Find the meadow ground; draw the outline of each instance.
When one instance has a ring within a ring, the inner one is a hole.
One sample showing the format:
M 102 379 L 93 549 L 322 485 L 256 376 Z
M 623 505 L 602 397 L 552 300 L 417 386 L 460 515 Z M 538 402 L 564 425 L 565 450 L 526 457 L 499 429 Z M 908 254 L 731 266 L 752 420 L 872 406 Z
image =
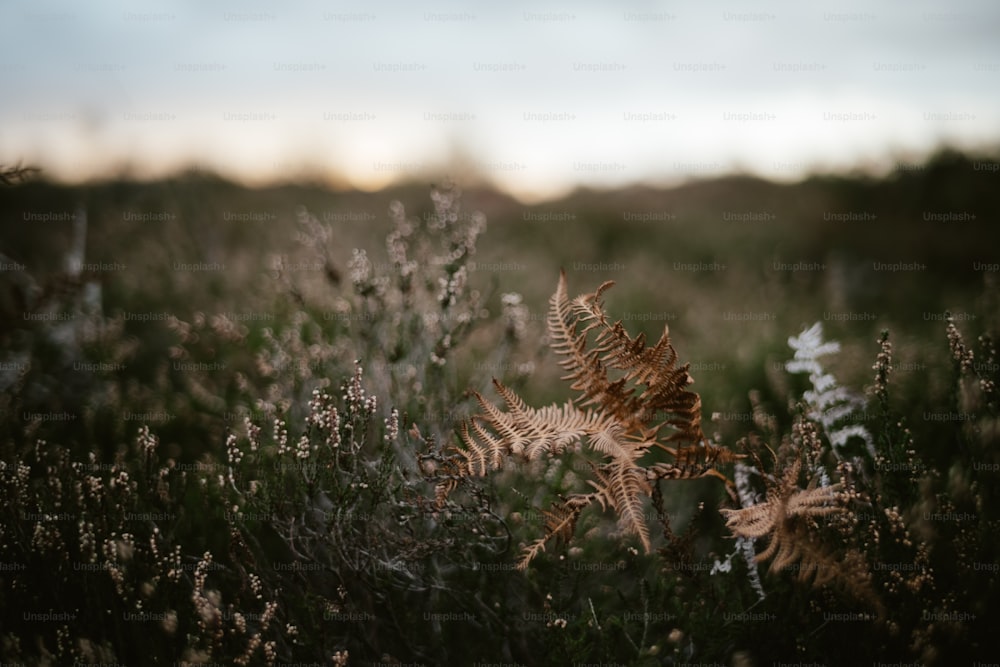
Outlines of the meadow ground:
M 998 599 L 998 375 L 992 339 L 1000 327 L 1000 161 L 995 157 L 943 153 L 881 179 L 825 176 L 786 186 L 737 176 L 661 190 L 579 191 L 561 200 L 531 207 L 489 189 L 416 184 L 376 193 L 334 192 L 301 183 L 251 190 L 196 172 L 153 183 L 115 182 L 67 188 L 36 178 L 0 187 L 0 431 L 3 457 L 0 472 L 0 652 L 8 661 L 146 664 L 422 663 L 427 664 L 764 664 L 792 660 L 834 665 L 880 660 L 957 665 L 1000 656 L 991 628 Z M 616 507 L 587 509 L 566 541 L 552 540 L 524 573 L 514 568 L 522 547 L 545 534 L 550 503 L 585 490 L 595 457 L 572 452 L 541 462 L 512 461 L 482 478 L 457 475 L 452 465 L 460 424 L 481 409 L 470 389 L 503 406 L 490 382 L 495 376 L 535 407 L 576 397 L 550 344 L 545 317 L 562 268 L 572 297 L 616 281 L 603 298 L 608 317 L 654 344 L 665 326 L 702 399 L 704 435 L 747 459 L 718 469 L 741 489 L 734 500 L 718 478 L 659 481 L 643 501 L 654 548 L 647 554 L 616 519 Z M 784 509 L 759 535 L 718 510 L 755 506 Z M 792 372 L 790 340 L 819 322 L 822 340 L 802 335 L 807 372 Z M 816 513 L 797 513 L 790 499 L 827 488 Z M 795 546 L 754 562 L 783 539 Z M 443 500 L 434 490 L 453 481 L 456 493 Z

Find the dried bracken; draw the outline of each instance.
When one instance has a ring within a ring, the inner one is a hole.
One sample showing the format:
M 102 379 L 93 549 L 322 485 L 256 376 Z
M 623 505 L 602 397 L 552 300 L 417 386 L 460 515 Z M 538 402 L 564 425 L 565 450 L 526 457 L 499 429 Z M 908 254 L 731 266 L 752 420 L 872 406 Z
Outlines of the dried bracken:
M 457 450 L 457 461 L 451 465 L 453 474 L 438 487 L 439 503 L 457 485 L 455 477 L 484 475 L 503 467 L 508 458 L 527 462 L 571 452 L 582 455 L 584 443 L 601 458 L 597 462 L 588 458 L 593 474 L 592 493 L 570 495 L 546 512 L 545 536 L 526 547 L 518 567 L 525 568 L 552 537 L 570 538 L 581 511 L 595 502 L 616 511 L 623 534 L 636 535 L 648 553 L 651 549 L 650 533 L 643 513 L 643 502 L 659 479 L 689 479 L 711 476 L 730 482 L 715 466 L 740 458 L 732 450 L 707 442 L 701 428 L 701 403 L 699 395 L 686 389 L 693 381 L 686 365 L 679 365 L 666 328 L 656 344 L 647 348 L 644 335 L 631 338 L 620 322 L 609 323 L 600 297 L 614 283 L 606 282 L 593 293 L 569 299 L 563 272 L 551 301 L 547 322 L 551 348 L 563 357 L 560 363 L 569 373 L 564 377 L 581 395 L 575 400 L 538 409 L 527 406 L 516 393 L 495 379 L 493 383 L 507 410 L 503 410 L 476 392 L 481 412 L 461 425 L 461 438 L 465 446 Z M 654 448 L 670 454 L 672 461 L 643 464 L 640 460 Z
M 795 457 L 784 466 L 781 477 L 769 482 L 764 501 L 737 510 L 721 509 L 727 526 L 734 536 L 747 540 L 768 539 L 767 547 L 756 555 L 755 563 L 769 562 L 771 571 L 798 570 L 798 581 L 819 587 L 836 582 L 842 583 L 854 596 L 881 611 L 881 606 L 872 590 L 868 573 L 861 553 L 848 549 L 841 554 L 824 543 L 818 518 L 834 519 L 850 515 L 849 496 L 841 483 L 821 486 L 819 476 L 813 476 L 804 489 L 798 484 L 803 465 L 796 447 L 792 451 Z
M 764 502 L 740 510 L 722 509 L 728 528 L 737 536 L 754 539 L 770 536 L 770 541 L 766 550 L 756 556 L 759 563 L 776 556 L 771 567 L 782 569 L 797 561 L 801 555 L 800 546 L 793 541 L 792 537 L 798 518 L 825 516 L 845 511 L 836 504 L 838 486 L 817 487 L 815 478 L 807 489 L 801 489 L 796 485 L 801 468 L 801 462 L 796 460 L 786 470 L 780 482 L 772 485 Z

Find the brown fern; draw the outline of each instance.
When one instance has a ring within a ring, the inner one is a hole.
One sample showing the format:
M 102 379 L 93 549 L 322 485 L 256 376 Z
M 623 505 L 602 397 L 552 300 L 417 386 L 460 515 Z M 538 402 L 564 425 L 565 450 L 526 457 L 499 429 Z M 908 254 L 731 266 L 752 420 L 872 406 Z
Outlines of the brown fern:
M 508 458 L 530 461 L 587 447 L 602 458 L 590 464 L 595 478 L 589 481 L 595 492 L 565 497 L 546 512 L 545 535 L 526 548 L 518 567 L 525 568 L 553 536 L 568 541 L 583 510 L 595 502 L 616 512 L 622 533 L 635 535 L 648 553 L 652 546 L 642 507 L 659 479 L 691 479 L 710 475 L 731 484 L 714 466 L 741 458 L 726 448 L 706 442 L 701 426 L 701 397 L 686 388 L 693 382 L 686 365 L 679 366 L 666 327 L 656 344 L 647 348 L 644 335 L 631 338 L 620 322 L 609 323 L 601 296 L 614 283 L 606 282 L 593 293 L 569 299 L 564 271 L 551 301 L 547 321 L 551 348 L 563 358 L 559 364 L 569 372 L 564 377 L 579 394 L 578 399 L 538 409 L 527 406 L 516 393 L 494 378 L 493 384 L 504 405 L 503 409 L 476 392 L 481 411 L 459 427 L 463 447 L 455 450 L 459 474 L 482 476 L 503 467 Z M 654 447 L 672 456 L 672 462 L 643 466 L 639 460 Z M 455 485 L 439 488 L 439 502 Z
M 545 536 L 536 540 L 525 548 L 521 559 L 518 564 L 518 569 L 525 569 L 533 558 L 546 549 L 545 545 L 553 536 L 567 543 L 572 537 L 578 519 L 583 510 L 593 502 L 593 494 L 587 495 L 578 494 L 554 503 L 551 509 L 542 511 L 545 518 Z
M 769 539 L 767 547 L 755 557 L 758 563 L 770 561 L 769 566 L 772 570 L 798 569 L 798 581 L 819 587 L 838 580 L 858 598 L 869 602 L 881 611 L 881 606 L 870 586 L 870 576 L 859 553 L 851 551 L 837 554 L 821 542 L 816 518 L 848 513 L 840 484 L 818 487 L 816 478 L 812 479 L 805 489 L 800 488 L 798 480 L 801 469 L 801 459 L 795 458 L 786 466 L 782 478 L 769 484 L 765 502 L 739 510 L 725 509 L 719 510 L 726 519 L 726 525 L 734 536 L 750 539 Z

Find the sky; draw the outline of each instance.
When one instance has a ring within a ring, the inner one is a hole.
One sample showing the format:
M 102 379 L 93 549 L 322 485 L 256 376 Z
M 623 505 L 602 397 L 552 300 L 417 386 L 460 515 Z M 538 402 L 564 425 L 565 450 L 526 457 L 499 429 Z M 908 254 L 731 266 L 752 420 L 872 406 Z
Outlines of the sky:
M 815 171 L 901 168 L 944 145 L 973 151 L 1000 146 L 1000 3 L 989 0 L 882 2 L 625 2 L 300 2 L 4 0 L 0 5 L 0 162 L 40 165 L 51 179 L 78 181 L 125 173 L 151 179 L 185 168 L 209 169 L 252 184 L 310 176 L 346 187 L 373 189 L 398 181 L 450 176 L 461 182 L 483 178 L 526 201 L 555 197 L 579 186 L 616 187 L 637 183 L 668 184 L 738 171 L 788 181 Z

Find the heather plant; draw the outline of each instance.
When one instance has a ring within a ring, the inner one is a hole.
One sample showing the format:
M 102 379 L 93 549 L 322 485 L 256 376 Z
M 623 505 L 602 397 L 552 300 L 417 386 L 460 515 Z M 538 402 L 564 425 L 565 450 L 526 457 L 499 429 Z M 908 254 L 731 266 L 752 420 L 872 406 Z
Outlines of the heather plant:
M 479 579 L 478 565 L 497 549 L 499 522 L 484 499 L 468 507 L 453 506 L 432 516 L 416 487 L 418 447 L 428 466 L 437 458 L 435 436 L 460 402 L 441 370 L 468 330 L 484 313 L 476 294 L 467 290 L 463 267 L 484 224 L 480 216 L 458 218 L 456 196 L 441 197 L 428 228 L 442 233 L 440 256 L 421 245 L 411 261 L 400 256 L 412 231 L 398 203 L 390 251 L 396 252 L 395 280 L 370 275 L 361 250 L 351 265 L 353 296 L 337 297 L 328 312 L 303 304 L 272 327 L 236 321 L 225 313 L 166 319 L 175 339 L 161 381 L 165 401 L 145 415 L 183 414 L 185 423 L 229 424 L 225 451 L 195 463 L 178 462 L 176 448 L 161 462 L 155 456 L 157 438 L 144 426 L 139 443 L 97 455 L 85 437 L 70 449 L 43 440 L 61 433 L 41 422 L 5 441 L 6 490 L 12 502 L 4 506 L 5 562 L 36 564 L 5 583 L 4 598 L 36 587 L 45 569 L 62 560 L 50 594 L 37 601 L 72 621 L 52 632 L 31 633 L 36 621 L 56 616 L 39 612 L 11 624 L 5 656 L 126 658 L 138 650 L 129 623 L 161 621 L 165 638 L 148 650 L 167 659 L 273 662 L 277 656 L 345 659 L 351 646 L 364 656 L 402 641 L 404 652 L 420 656 L 421 648 L 404 649 L 407 638 L 420 636 L 416 618 L 397 619 L 390 597 L 421 592 L 458 599 L 458 594 L 416 568 L 436 567 L 432 552 L 464 535 L 458 559 L 446 567 Z M 126 358 L 136 347 L 123 344 L 121 321 L 91 310 L 76 340 L 81 351 Z M 377 400 L 361 387 L 362 367 L 352 359 L 364 359 L 383 392 L 431 425 L 430 434 L 399 434 L 403 420 L 397 407 L 376 418 Z M 95 516 L 110 500 L 68 503 L 35 487 L 46 484 L 68 489 L 90 489 L 91 494 L 126 492 L 138 505 L 119 502 L 106 517 Z M 99 629 L 77 609 L 107 599 L 112 584 L 126 622 Z M 29 373 L 4 387 L 8 405 L 20 407 L 41 384 Z M 120 387 L 110 382 L 110 395 L 94 386 L 81 393 L 90 401 L 103 401 L 110 409 L 126 407 Z M 302 615 L 311 645 L 297 648 L 297 627 L 287 619 Z M 240 426 L 251 447 L 242 470 L 234 427 Z M 342 394 L 333 389 L 331 378 L 351 363 L 352 374 Z M 383 622 L 387 628 L 363 643 L 357 630 Z M 268 446 L 260 446 L 260 429 L 251 419 L 273 426 Z M 80 521 L 80 533 L 61 530 L 56 520 Z M 394 461 L 398 451 L 408 454 L 409 478 Z M 126 544 L 128 567 L 114 559 L 118 543 Z M 282 590 L 288 603 L 259 602 Z M 20 455 L 25 442 L 34 442 L 32 461 Z M 408 334 L 389 342 L 402 318 Z M 305 231 L 316 237 L 315 221 L 304 214 Z M 32 532 L 24 533 L 25 516 L 34 520 Z M 81 576 L 64 566 L 79 561 Z M 132 391 L 133 411 L 143 391 Z M 249 357 L 241 352 L 248 345 L 257 351 Z M 180 588 L 187 603 L 176 604 Z M 86 477 L 80 470 L 105 471 Z M 92 561 L 95 547 L 104 560 Z M 483 548 L 466 550 L 479 539 Z
M 464 403 L 464 385 L 459 384 L 457 366 L 470 367 L 472 356 L 459 352 L 475 329 L 489 314 L 481 287 L 470 284 L 469 265 L 476 252 L 477 240 L 487 227 L 484 215 L 462 211 L 458 186 L 446 185 L 432 190 L 433 210 L 422 216 L 408 216 L 402 202 L 391 202 L 389 209 L 391 228 L 385 239 L 384 259 L 367 249 L 354 248 L 345 269 L 351 290 L 331 297 L 331 290 L 309 290 L 308 286 L 294 285 L 287 273 L 282 273 L 280 259 L 276 265 L 279 277 L 307 310 L 337 324 L 345 335 L 336 342 L 343 359 L 361 360 L 377 395 L 391 396 L 401 411 L 422 424 L 428 434 L 439 439 L 449 432 Z M 328 245 L 335 241 L 331 227 L 303 208 L 299 213 L 299 239 L 310 255 L 329 266 Z M 505 345 L 523 331 L 517 330 L 504 336 Z M 503 359 L 507 350 L 503 346 L 494 353 Z
M 425 633 L 419 619 L 398 616 L 393 608 L 409 606 L 418 591 L 431 594 L 435 618 L 469 606 L 460 596 L 455 581 L 477 581 L 488 574 L 480 565 L 491 561 L 510 539 L 502 521 L 491 511 L 487 489 L 476 489 L 470 502 L 436 506 L 426 500 L 430 486 L 421 479 L 445 459 L 441 450 L 455 416 L 470 399 L 457 381 L 454 358 L 474 326 L 488 322 L 480 292 L 468 288 L 466 265 L 486 221 L 481 216 L 460 214 L 457 189 L 447 188 L 433 192 L 434 212 L 422 219 L 407 218 L 401 204 L 390 206 L 393 228 L 387 238 L 388 262 L 372 263 L 363 249 L 352 252 L 348 291 L 339 290 L 340 276 L 329 255 L 330 229 L 307 211 L 300 211 L 298 237 L 308 261 L 325 268 L 316 274 L 323 287 L 292 281 L 284 266 L 293 259 L 275 256 L 273 277 L 295 307 L 281 309 L 273 324 L 259 328 L 254 368 L 228 376 L 198 371 L 215 362 L 227 344 L 248 342 L 255 334 L 242 324 L 196 314 L 191 323 L 172 317 L 168 324 L 178 339 L 170 354 L 193 368 L 183 379 L 189 395 L 215 414 L 226 408 L 227 516 L 233 541 L 254 558 L 272 567 L 262 578 L 286 589 L 292 616 L 312 619 L 299 625 L 321 657 L 326 648 L 372 657 L 379 649 L 425 656 L 430 647 L 411 641 Z M 524 314 L 517 294 L 503 297 L 499 319 L 500 359 L 524 337 Z M 495 625 L 496 611 L 476 600 L 467 615 Z M 350 367 L 350 380 L 339 389 L 332 381 Z M 455 625 L 431 622 L 437 636 Z
M 235 358 L 228 373 L 193 373 L 181 379 L 186 393 L 198 399 L 200 408 L 228 416 L 229 425 L 241 423 L 243 417 L 305 419 L 314 388 L 330 389 L 330 377 L 352 373 L 355 361 L 360 362 L 375 394 L 391 401 L 411 422 L 418 422 L 427 436 L 437 441 L 447 437 L 454 422 L 473 407 L 465 383 L 488 381 L 474 378 L 477 368 L 510 367 L 513 382 L 531 372 L 530 364 L 511 364 L 509 358 L 526 337 L 526 312 L 518 294 L 505 294 L 494 307 L 483 286 L 470 284 L 469 266 L 487 222 L 481 214 L 462 212 L 458 187 L 449 184 L 432 190 L 432 210 L 421 216 L 409 216 L 398 200 L 389 206 L 390 230 L 386 236 L 384 257 L 370 249 L 354 248 L 345 266 L 337 266 L 333 257 L 339 240 L 333 226 L 303 207 L 297 212 L 295 237 L 300 253 L 272 255 L 269 274 L 277 291 L 257 322 L 231 322 L 223 315 L 196 314 L 189 322 L 173 317 L 168 323 L 177 340 L 170 357 L 194 365 L 219 364 L 222 352 L 237 343 L 252 349 L 252 359 Z M 482 334 L 491 326 L 504 328 L 499 336 Z M 289 270 L 294 265 L 316 267 L 307 273 Z M 482 341 L 472 340 L 478 329 Z
M 115 463 L 101 464 L 93 454 L 83 461 L 75 460 L 68 449 L 39 440 L 29 456 L 0 462 L 2 520 L 0 526 L 0 561 L 4 562 L 2 642 L 3 658 L 39 664 L 85 662 L 143 662 L 152 657 L 191 664 L 215 660 L 247 665 L 254 654 L 273 657 L 296 634 L 293 626 L 277 627 L 275 590 L 264 588 L 259 577 L 242 587 L 233 561 L 212 555 L 226 553 L 226 544 L 196 517 L 212 512 L 222 498 L 203 470 L 190 470 L 160 461 L 157 437 L 144 427 L 130 446 L 119 451 Z
M 282 587 L 293 617 L 311 619 L 304 631 L 316 651 L 347 650 L 353 655 L 378 657 L 380 651 L 438 662 L 447 654 L 420 639 L 425 620 L 405 610 L 421 608 L 438 617 L 448 613 L 481 619 L 478 624 L 490 629 L 494 612 L 472 598 L 463 597 L 456 582 L 475 574 L 472 565 L 503 551 L 510 537 L 486 500 L 438 513 L 425 500 L 430 487 L 419 472 L 400 463 L 394 453 L 403 446 L 416 454 L 426 452 L 426 443 L 416 428 L 403 432 L 399 411 L 380 407 L 378 397 L 367 392 L 360 365 L 337 392 L 315 389 L 305 422 L 293 426 L 278 418 L 266 429 L 247 421 L 243 436 L 231 436 L 227 444 L 227 516 L 234 540 L 266 566 L 263 581 Z M 462 643 L 449 624 L 431 623 L 434 636 L 452 651 Z

